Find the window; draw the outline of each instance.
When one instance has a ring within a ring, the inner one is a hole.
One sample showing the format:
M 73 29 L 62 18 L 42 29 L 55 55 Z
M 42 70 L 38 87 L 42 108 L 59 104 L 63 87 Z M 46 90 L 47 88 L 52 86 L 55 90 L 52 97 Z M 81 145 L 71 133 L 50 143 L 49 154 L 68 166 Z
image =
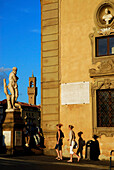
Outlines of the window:
M 34 84 L 32 80 L 30 83 L 30 87 L 34 87 Z
M 105 89 L 103 90 L 98 90 L 96 91 L 97 101 L 97 127 L 114 127 L 114 89 Z
M 104 37 L 96 37 L 96 57 L 100 57 L 105 56 L 114 55 L 114 36 L 106 36 Z

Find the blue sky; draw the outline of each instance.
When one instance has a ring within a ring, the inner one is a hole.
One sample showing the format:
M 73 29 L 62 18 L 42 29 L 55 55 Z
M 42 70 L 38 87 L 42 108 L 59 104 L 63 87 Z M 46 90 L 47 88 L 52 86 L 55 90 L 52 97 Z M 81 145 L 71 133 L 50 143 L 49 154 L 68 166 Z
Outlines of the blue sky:
M 41 24 L 40 17 L 40 0 L 0 0 L 0 101 L 6 98 L 4 93 L 3 90 L 3 78 L 6 78 L 8 84 L 8 76 L 11 71 L 12 67 L 14 67 L 14 66 L 18 68 L 17 76 L 19 77 L 18 84 L 19 90 L 19 94 L 18 101 L 27 102 L 28 102 L 27 88 L 29 84 L 29 78 L 32 74 L 32 69 L 34 74 L 34 75 L 37 79 L 38 94 L 37 97 L 37 104 L 40 104 L 41 100 L 40 99 L 41 91 L 40 93 L 41 65 L 40 59 L 41 55 Z

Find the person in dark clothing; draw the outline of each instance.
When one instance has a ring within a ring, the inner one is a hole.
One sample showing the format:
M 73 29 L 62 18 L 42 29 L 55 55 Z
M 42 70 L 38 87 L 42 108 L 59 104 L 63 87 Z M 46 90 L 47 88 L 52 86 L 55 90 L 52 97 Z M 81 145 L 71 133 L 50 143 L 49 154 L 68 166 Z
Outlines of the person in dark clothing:
M 31 145 L 33 147 L 38 148 L 43 149 L 41 148 L 46 148 L 46 146 L 44 144 L 44 137 L 43 132 L 41 127 L 36 126 L 36 125 L 34 122 L 31 129 L 31 140 L 32 138 L 31 142 L 32 140 Z
M 58 160 L 62 160 L 62 148 L 64 135 L 61 129 L 61 126 L 64 126 L 61 124 L 57 124 L 56 126 L 58 130 L 56 135 L 57 143 L 55 147 L 57 154 L 56 160 L 57 159 Z
M 41 127 L 37 127 L 37 131 L 39 135 L 40 139 L 40 147 L 42 148 L 46 148 L 46 146 L 44 144 L 44 138 L 43 131 Z
M 80 152 L 80 156 L 82 160 L 83 158 L 83 148 L 85 144 L 85 142 L 82 137 L 83 132 L 79 131 L 81 132 L 78 132 L 79 139 L 78 142 L 78 147 L 77 154 L 78 156 Z
M 28 147 L 29 147 L 30 141 L 30 130 L 29 130 L 27 122 L 26 121 L 23 129 L 23 131 L 25 139 L 25 146 Z
M 92 153 L 93 157 L 93 160 L 97 161 L 98 159 L 99 161 L 98 157 L 99 159 L 100 152 L 99 141 L 97 140 L 98 136 L 96 135 L 94 135 L 93 138 L 94 138 L 93 145 L 93 150 L 92 148 L 93 154 Z

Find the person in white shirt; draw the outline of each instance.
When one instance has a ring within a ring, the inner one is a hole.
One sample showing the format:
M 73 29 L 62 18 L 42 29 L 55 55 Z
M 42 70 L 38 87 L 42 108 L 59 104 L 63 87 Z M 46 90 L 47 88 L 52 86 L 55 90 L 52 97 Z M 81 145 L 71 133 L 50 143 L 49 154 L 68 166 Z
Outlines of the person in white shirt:
M 68 140 L 70 144 L 70 160 L 66 161 L 68 162 L 72 162 L 73 155 L 75 155 L 78 159 L 78 163 L 80 159 L 80 156 L 77 155 L 73 150 L 75 143 L 75 137 L 76 139 L 74 131 L 72 129 L 75 127 L 71 125 L 68 126 L 68 127 L 70 131 L 69 134 L 69 139 Z

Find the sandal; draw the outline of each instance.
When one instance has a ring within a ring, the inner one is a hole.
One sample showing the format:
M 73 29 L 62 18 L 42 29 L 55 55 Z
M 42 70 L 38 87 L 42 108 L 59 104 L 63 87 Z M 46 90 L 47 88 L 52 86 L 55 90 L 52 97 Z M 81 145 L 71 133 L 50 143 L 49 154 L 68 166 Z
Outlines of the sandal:
M 66 162 L 73 163 L 71 162 L 73 161 L 69 160 Z
M 63 160 L 61 157 L 60 160 Z

